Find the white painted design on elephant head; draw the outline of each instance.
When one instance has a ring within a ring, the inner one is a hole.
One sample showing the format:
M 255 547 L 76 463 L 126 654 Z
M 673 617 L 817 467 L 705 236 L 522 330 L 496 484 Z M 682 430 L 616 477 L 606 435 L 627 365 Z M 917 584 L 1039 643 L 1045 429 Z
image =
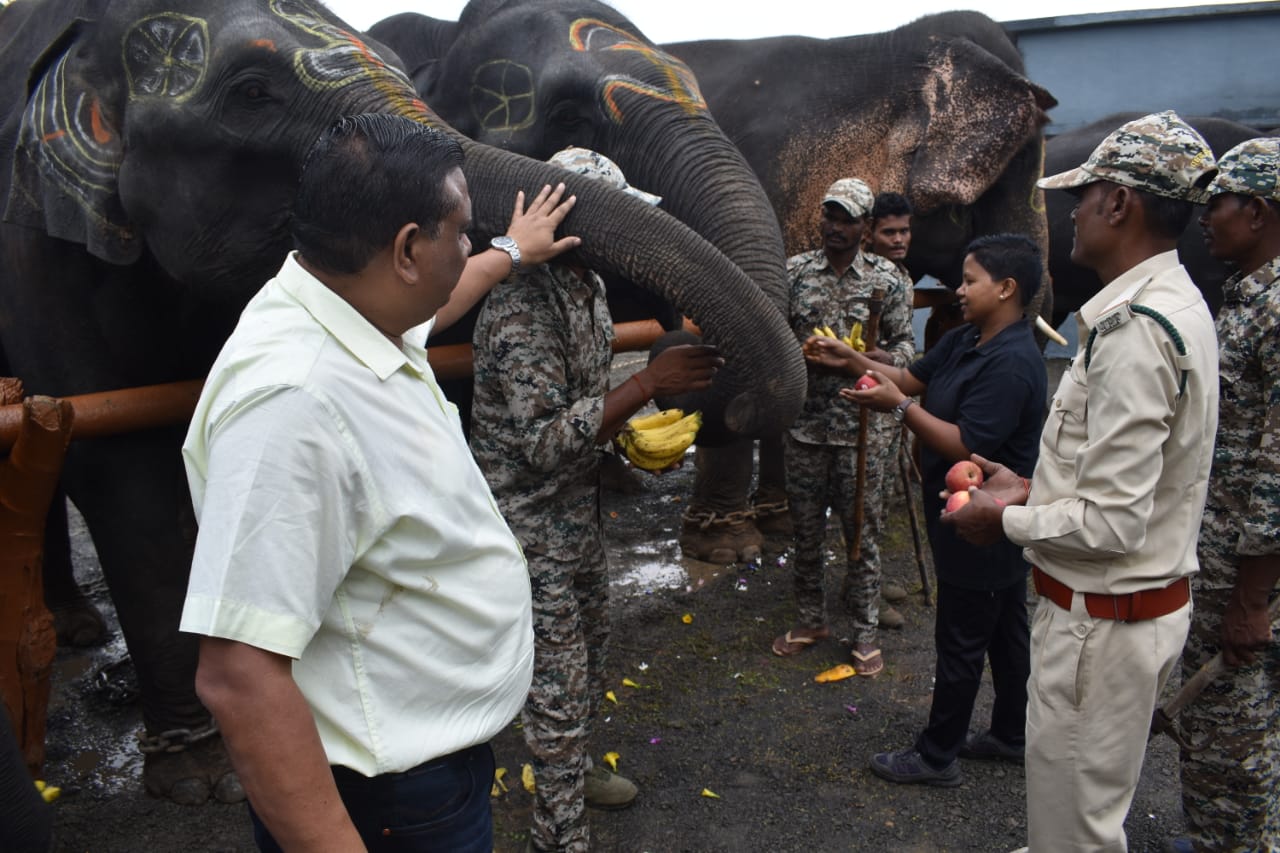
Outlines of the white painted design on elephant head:
M 708 110 L 692 72 L 684 63 L 654 46 L 645 43 L 629 32 L 595 18 L 579 18 L 570 25 L 570 43 L 575 51 L 632 51 L 651 64 L 656 73 L 655 80 L 647 81 L 628 75 L 609 75 L 603 78 L 601 96 L 606 110 L 614 123 L 623 124 L 624 115 L 618 100 L 619 93 L 628 92 L 676 104 L 691 115 Z
M 138 21 L 125 35 L 122 42 L 123 62 L 131 97 L 160 96 L 184 100 L 193 93 L 206 73 L 209 55 L 209 39 L 207 23 L 204 19 L 173 13 L 162 13 Z
M 63 54 L 41 79 L 28 102 L 20 131 L 19 151 L 34 152 L 41 175 L 54 183 L 102 228 L 125 240 L 132 239 L 132 230 L 103 216 L 104 200 L 114 195 L 122 148 L 119 136 L 106 117 L 96 96 L 76 86 L 68 86 L 66 76 L 68 55 Z
M 354 84 L 372 85 L 396 112 L 420 120 L 427 118 L 426 106 L 415 94 L 410 80 L 398 69 L 388 64 L 353 33 L 328 21 L 311 5 L 303 0 L 271 0 L 269 7 L 272 13 L 317 42 L 314 46 L 302 47 L 294 52 L 293 62 L 300 81 L 307 87 L 317 91 L 334 90 Z
M 506 59 L 496 59 L 483 63 L 477 67 L 472 77 L 470 99 L 473 116 L 481 128 L 487 131 L 508 132 L 522 130 L 533 126 L 537 115 L 533 72 L 528 66 Z

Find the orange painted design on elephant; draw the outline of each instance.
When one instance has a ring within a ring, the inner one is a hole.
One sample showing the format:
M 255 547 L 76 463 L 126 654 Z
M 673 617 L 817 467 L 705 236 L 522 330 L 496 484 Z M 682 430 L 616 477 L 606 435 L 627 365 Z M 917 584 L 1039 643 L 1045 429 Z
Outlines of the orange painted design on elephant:
M 111 141 L 112 137 L 112 133 L 103 121 L 100 106 L 96 99 L 90 104 L 90 122 L 94 140 L 98 143 L 104 145 Z
M 621 124 L 624 118 L 623 112 L 616 99 L 616 92 L 625 91 L 682 106 L 690 114 L 705 112 L 707 108 L 693 74 L 684 63 L 655 47 L 644 43 L 631 33 L 598 19 L 582 18 L 574 21 L 570 28 L 570 43 L 575 51 L 584 52 L 593 50 L 592 39 L 603 39 L 605 43 L 593 49 L 634 51 L 657 69 L 664 82 L 664 86 L 655 86 L 629 76 L 613 75 L 607 78 L 602 91 L 602 98 L 613 122 Z

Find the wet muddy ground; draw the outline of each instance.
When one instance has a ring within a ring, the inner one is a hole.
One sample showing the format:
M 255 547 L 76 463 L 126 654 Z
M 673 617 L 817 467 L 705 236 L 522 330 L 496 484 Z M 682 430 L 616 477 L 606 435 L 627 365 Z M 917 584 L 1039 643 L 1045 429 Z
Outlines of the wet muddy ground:
M 645 477 L 640 493 L 606 495 L 614 625 L 608 678 L 617 702 L 605 701 L 590 748 L 598 762 L 606 752 L 618 752 L 618 770 L 638 782 L 642 794 L 625 812 L 591 812 L 593 849 L 603 851 L 727 851 L 1009 851 L 1025 843 L 1024 779 L 1021 768 L 978 762 L 964 762 L 964 784 L 952 790 L 890 785 L 866 769 L 870 754 L 911 744 L 928 713 L 933 668 L 932 609 L 923 600 L 901 496 L 895 500 L 891 527 L 882 548 L 887 574 L 916 592 L 899 608 L 907 619 L 904 630 L 881 632 L 886 668 L 880 677 L 816 684 L 813 675 L 849 658 L 848 617 L 832 612 L 833 638 L 792 659 L 772 655 L 769 643 L 793 618 L 788 553 L 774 542 L 758 565 L 717 566 L 682 559 L 676 541 L 684 497 L 692 489 L 692 457 L 686 468 L 661 477 Z M 252 851 L 243 807 L 212 805 L 190 809 L 150 799 L 141 791 L 141 757 L 132 744 L 139 711 L 128 700 L 128 663 L 102 672 L 125 654 L 117 632 L 110 646 L 86 652 L 59 651 L 49 723 L 46 778 L 71 790 L 56 803 L 57 851 L 136 851 Z M 1166 838 L 1180 829 L 1176 747 L 1162 738 L 1152 743 L 1127 827 L 1132 851 L 1158 851 Z M 494 747 L 508 787 L 494 799 L 497 851 L 523 851 L 531 797 L 520 785 L 520 768 L 528 759 L 515 723 L 496 738 Z M 80 535 L 79 569 L 101 605 L 109 607 L 89 546 Z M 985 725 L 991 698 L 989 682 L 981 692 L 973 729 Z M 842 550 L 837 534 L 828 542 L 832 556 Z M 619 369 L 635 365 L 620 356 Z M 839 588 L 833 571 L 827 588 Z

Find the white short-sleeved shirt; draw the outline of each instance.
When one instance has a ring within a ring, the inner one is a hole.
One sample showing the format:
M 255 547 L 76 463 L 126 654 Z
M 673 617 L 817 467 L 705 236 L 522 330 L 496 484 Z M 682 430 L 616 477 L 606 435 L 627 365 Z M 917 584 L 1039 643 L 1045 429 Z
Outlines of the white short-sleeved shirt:
M 279 274 L 252 299 L 210 373 L 182 449 L 200 526 L 181 630 L 230 639 L 292 657 L 294 677 L 311 707 L 329 761 L 370 776 L 402 770 L 490 739 L 519 712 L 530 684 L 533 656 L 530 591 L 524 558 L 468 449 L 455 407 L 444 398 L 426 361 L 425 340 L 431 324 L 407 332 L 399 348 L 344 301 L 289 257 Z

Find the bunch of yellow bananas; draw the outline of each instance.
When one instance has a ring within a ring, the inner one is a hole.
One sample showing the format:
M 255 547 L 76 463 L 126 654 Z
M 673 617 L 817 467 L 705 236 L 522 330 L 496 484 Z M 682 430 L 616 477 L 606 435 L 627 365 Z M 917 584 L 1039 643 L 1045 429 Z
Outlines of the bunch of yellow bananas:
M 843 338 L 839 336 L 827 325 L 813 328 L 813 335 L 833 338 L 841 341 L 856 351 L 865 352 L 866 346 L 861 336 L 862 330 L 862 322 L 854 322 L 849 335 Z
M 622 429 L 617 440 L 629 460 L 638 467 L 653 471 L 664 470 L 680 460 L 689 446 L 693 443 L 703 418 L 698 410 L 686 416 L 681 409 L 666 409 L 655 414 L 631 419 Z

